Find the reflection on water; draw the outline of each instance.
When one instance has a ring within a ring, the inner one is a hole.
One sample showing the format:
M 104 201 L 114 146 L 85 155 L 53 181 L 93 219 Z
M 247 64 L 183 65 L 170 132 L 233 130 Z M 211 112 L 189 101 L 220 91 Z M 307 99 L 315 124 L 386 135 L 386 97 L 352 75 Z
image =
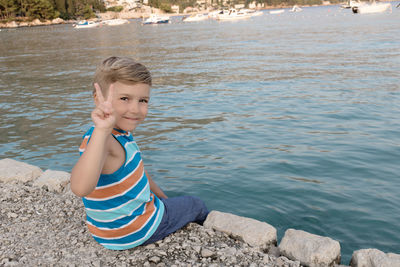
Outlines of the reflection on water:
M 150 112 L 146 122 L 134 133 L 144 155 L 146 168 L 169 195 L 194 194 L 203 198 L 209 207 L 265 221 L 277 227 L 279 238 L 290 227 L 334 238 L 341 242 L 343 263 L 347 264 L 354 249 L 375 247 L 386 252 L 399 253 L 400 233 L 399 187 L 400 125 L 399 120 L 400 12 L 369 15 L 354 15 L 336 6 L 320 8 L 306 8 L 300 13 L 286 13 L 276 16 L 266 14 L 239 22 L 225 22 L 207 21 L 189 24 L 180 23 L 177 17 L 172 24 L 144 27 L 137 21 L 116 27 L 77 30 L 68 25 L 4 30 L 0 32 L 0 112 L 1 122 L 0 149 L 1 157 L 11 157 L 47 168 L 70 171 L 78 156 L 77 149 L 83 133 L 91 123 L 89 115 L 93 107 L 91 96 L 91 80 L 96 64 L 109 55 L 132 56 L 151 69 L 154 79 Z

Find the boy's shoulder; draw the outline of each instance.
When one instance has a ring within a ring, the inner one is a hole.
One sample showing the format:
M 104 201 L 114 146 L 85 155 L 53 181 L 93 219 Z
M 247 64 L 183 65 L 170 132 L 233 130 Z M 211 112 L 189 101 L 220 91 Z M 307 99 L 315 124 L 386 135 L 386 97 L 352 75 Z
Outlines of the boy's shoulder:
M 132 134 L 133 133 L 129 132 L 114 128 L 111 133 L 114 137 L 123 137 L 131 139 L 134 139 Z M 82 137 L 83 139 L 88 138 L 90 139 L 91 135 L 92 135 L 95 128 L 95 126 L 91 126 L 83 135 Z

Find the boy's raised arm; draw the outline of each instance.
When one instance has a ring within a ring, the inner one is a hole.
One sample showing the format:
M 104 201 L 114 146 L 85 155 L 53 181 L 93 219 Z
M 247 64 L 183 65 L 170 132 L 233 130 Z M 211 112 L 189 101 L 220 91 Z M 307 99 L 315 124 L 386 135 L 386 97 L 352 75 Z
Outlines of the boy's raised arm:
M 113 91 L 113 85 L 110 86 L 107 100 L 105 100 L 98 84 L 95 84 L 96 91 L 95 96 L 96 107 L 92 113 L 92 119 L 95 124 L 95 128 L 88 144 L 84 152 L 72 170 L 71 175 L 71 189 L 74 194 L 82 197 L 91 193 L 95 188 L 97 184 L 105 162 L 107 158 L 110 145 L 110 139 L 112 130 L 116 120 L 112 105 Z
M 91 137 L 90 141 L 87 146 L 84 152 L 72 170 L 71 175 L 71 188 L 72 192 L 78 196 L 83 197 L 91 193 L 95 188 L 97 184 L 107 156 L 108 154 L 108 139 L 111 132 L 109 133 L 99 130 L 95 128 Z

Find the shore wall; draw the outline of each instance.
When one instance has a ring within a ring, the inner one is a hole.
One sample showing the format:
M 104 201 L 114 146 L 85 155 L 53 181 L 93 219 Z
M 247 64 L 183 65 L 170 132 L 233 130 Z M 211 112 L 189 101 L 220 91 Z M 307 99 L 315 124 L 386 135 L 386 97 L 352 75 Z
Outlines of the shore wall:
M 333 239 L 294 229 L 287 229 L 279 245 L 277 241 L 277 229 L 267 223 L 219 211 L 211 211 L 203 226 L 192 224 L 154 244 L 125 251 L 114 251 L 106 250 L 95 242 L 87 231 L 84 211 L 80 199 L 72 194 L 69 188 L 70 173 L 51 170 L 42 171 L 39 167 L 10 159 L 1 159 L 0 164 L 0 201 L 1 205 L 0 218 L 0 266 L 42 265 L 97 266 L 131 265 L 140 266 L 277 266 L 341 266 L 340 243 Z M 370 248 L 354 251 L 350 264 L 353 267 L 393 267 L 400 266 L 400 255 Z

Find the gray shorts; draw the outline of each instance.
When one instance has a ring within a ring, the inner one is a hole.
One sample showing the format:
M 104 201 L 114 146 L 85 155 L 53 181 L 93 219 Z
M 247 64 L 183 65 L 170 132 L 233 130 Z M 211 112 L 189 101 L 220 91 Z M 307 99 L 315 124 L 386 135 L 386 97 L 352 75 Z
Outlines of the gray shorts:
M 157 229 L 151 237 L 146 241 L 142 244 L 145 245 L 150 244 L 162 239 L 174 232 L 182 228 L 186 225 L 191 222 L 195 222 L 202 225 L 206 218 L 208 214 L 208 210 L 204 203 L 200 198 L 192 196 L 182 196 L 178 197 L 174 197 L 166 199 L 160 199 L 164 204 L 165 208 L 163 217 Z

